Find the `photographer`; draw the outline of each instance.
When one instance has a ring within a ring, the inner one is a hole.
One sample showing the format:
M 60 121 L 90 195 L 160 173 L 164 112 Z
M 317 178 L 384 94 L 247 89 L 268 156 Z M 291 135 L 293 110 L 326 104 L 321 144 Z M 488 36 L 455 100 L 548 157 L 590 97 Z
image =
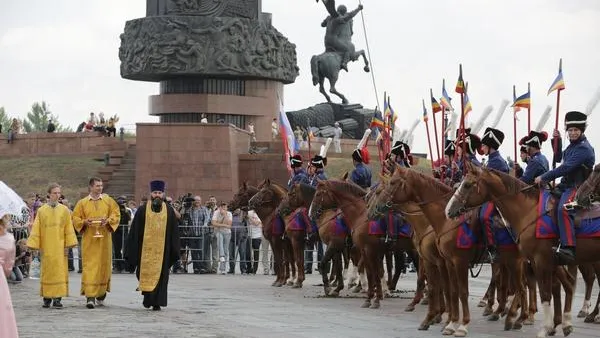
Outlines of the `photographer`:
M 126 206 L 127 201 L 126 196 L 119 196 L 116 201 L 119 207 L 120 215 L 120 220 L 119 225 L 112 237 L 113 245 L 113 256 L 114 254 L 113 268 L 115 272 L 120 273 L 126 268 L 123 258 L 122 250 L 124 246 L 124 241 L 127 237 L 129 228 L 129 224 L 131 221 L 131 212 Z
M 172 205 L 176 211 L 176 216 L 179 221 L 180 252 L 180 259 L 174 264 L 173 269 L 174 273 L 187 273 L 188 259 L 188 251 L 191 247 L 191 233 L 192 221 L 190 213 L 192 208 L 193 198 L 189 192 L 188 194 L 180 198 L 181 204 L 180 211 L 177 211 L 176 205 Z

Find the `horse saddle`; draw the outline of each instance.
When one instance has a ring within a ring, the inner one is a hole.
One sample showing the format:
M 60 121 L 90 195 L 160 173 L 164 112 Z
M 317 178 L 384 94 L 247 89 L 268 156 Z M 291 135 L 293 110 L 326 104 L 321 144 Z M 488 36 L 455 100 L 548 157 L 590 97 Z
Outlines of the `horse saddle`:
M 600 218 L 600 205 L 592 205 L 590 208 L 586 209 L 583 208 L 575 209 L 574 222 L 574 227 L 579 227 L 582 220 Z M 560 200 L 560 197 L 552 193 L 544 206 L 543 210 L 549 215 L 550 215 L 554 224 L 558 224 L 557 219 L 557 214 L 555 211 L 559 208 L 558 204 Z

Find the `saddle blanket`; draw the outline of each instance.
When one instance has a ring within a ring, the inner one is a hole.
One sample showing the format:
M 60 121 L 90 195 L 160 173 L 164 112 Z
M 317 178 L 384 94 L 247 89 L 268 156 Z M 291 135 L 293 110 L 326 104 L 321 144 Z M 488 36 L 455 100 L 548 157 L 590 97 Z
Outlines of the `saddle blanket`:
M 339 215 L 334 219 L 330 221 L 335 223 L 332 229 L 335 236 L 346 236 L 351 234 L 350 229 L 347 224 L 347 223 L 342 215 Z
M 308 212 L 307 208 L 299 208 L 294 211 L 292 216 L 286 228 L 287 231 L 303 231 L 312 230 L 313 233 L 318 231 L 316 224 L 310 220 L 308 216 Z
M 410 224 L 406 223 L 400 214 L 390 212 L 384 217 L 378 220 L 369 220 L 369 235 L 383 235 L 388 234 L 393 237 L 399 236 L 402 237 L 412 237 L 412 228 Z
M 460 216 L 461 223 L 458 228 L 457 241 L 457 249 L 471 249 L 475 246 L 479 246 L 483 245 L 480 236 L 483 235 L 483 229 L 473 230 L 470 219 L 464 216 Z M 517 247 L 510 233 L 511 229 L 503 226 L 495 226 L 491 229 L 494 231 L 494 238 L 496 241 L 496 247 L 502 250 L 516 250 Z M 478 222 L 473 226 L 481 226 L 482 223 Z
M 552 205 L 554 201 L 553 197 L 547 190 L 541 190 L 538 203 L 538 217 L 536 223 L 536 238 L 541 239 L 548 239 L 559 238 L 559 231 L 558 226 L 554 221 L 555 217 L 551 214 L 556 212 L 556 209 Z M 580 210 L 577 214 L 582 214 L 582 218 L 579 223 L 575 227 L 576 238 L 591 238 L 600 237 L 600 218 L 596 213 L 592 213 L 587 210 Z
M 283 219 L 277 212 L 273 218 L 272 225 L 272 235 L 278 236 L 283 235 L 285 228 L 285 224 Z

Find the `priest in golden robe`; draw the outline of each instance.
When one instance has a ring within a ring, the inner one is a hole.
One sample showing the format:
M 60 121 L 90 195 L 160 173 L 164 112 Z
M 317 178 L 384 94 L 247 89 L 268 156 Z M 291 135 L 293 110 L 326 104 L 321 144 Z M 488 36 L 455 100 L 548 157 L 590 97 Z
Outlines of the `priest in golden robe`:
M 143 302 L 144 307 L 157 311 L 167 306 L 167 289 L 170 269 L 179 258 L 180 248 L 180 242 L 177 219 L 173 208 L 165 203 L 165 181 L 151 181 L 150 186 L 151 197 L 146 204 L 142 204 L 136 212 L 130 228 L 125 250 L 125 259 L 131 266 L 136 268 L 136 275 L 139 281 L 138 289 L 144 297 Z
M 53 182 L 48 189 L 49 201 L 39 208 L 36 214 L 31 233 L 27 240 L 27 246 L 34 250 L 39 250 L 41 254 L 40 294 L 43 298 L 43 307 L 48 309 L 51 305 L 55 308 L 62 308 L 62 297 L 68 297 L 68 249 L 74 247 L 78 244 L 71 218 L 71 211 L 66 207 L 58 202 L 61 195 L 61 186 Z
M 77 202 L 72 215 L 74 228 L 83 236 L 81 245 L 83 266 L 81 281 L 81 295 L 86 296 L 86 307 L 92 309 L 96 306 L 103 306 L 106 295 L 110 290 L 110 284 L 112 273 L 112 233 L 117 229 L 120 219 L 120 209 L 114 199 L 102 193 L 103 183 L 101 179 L 95 177 L 90 179 L 89 184 L 90 194 Z

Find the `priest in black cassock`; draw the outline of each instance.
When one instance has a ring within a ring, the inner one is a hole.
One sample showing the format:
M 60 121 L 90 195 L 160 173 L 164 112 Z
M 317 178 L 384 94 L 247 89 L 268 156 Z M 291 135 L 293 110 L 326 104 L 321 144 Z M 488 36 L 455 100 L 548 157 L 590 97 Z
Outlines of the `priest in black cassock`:
M 167 305 L 167 290 L 170 268 L 179 258 L 180 244 L 177 220 L 173 208 L 165 203 L 165 181 L 152 181 L 150 185 L 151 197 L 145 205 L 140 205 L 132 222 L 125 250 L 125 259 L 131 266 L 136 268 L 136 275 L 139 281 L 138 291 L 141 291 L 144 297 L 143 306 L 156 311 Z

